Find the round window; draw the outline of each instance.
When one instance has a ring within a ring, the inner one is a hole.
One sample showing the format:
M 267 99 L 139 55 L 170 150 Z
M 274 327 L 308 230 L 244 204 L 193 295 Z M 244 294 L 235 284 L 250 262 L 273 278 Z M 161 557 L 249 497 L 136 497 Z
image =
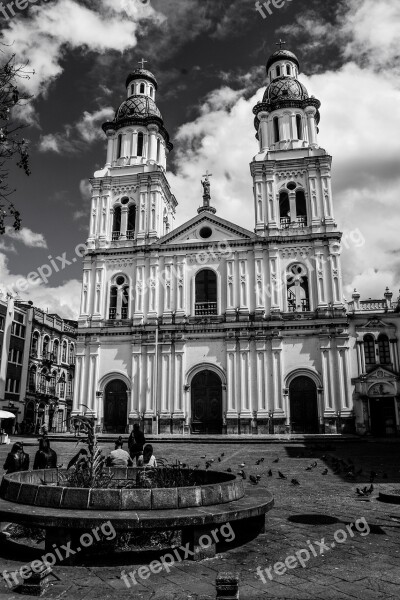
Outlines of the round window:
M 116 280 L 117 285 L 121 286 L 122 285 L 125 283 L 125 278 L 122 276 L 118 276 Z
M 294 182 L 290 182 L 289 184 L 288 182 L 287 189 L 291 190 L 295 190 L 297 186 L 298 185 Z
M 129 203 L 129 198 L 126 197 L 122 199 L 121 202 L 122 205 L 125 205 Z
M 206 239 L 210 238 L 212 234 L 212 229 L 209 227 L 202 227 L 199 233 L 201 238 Z

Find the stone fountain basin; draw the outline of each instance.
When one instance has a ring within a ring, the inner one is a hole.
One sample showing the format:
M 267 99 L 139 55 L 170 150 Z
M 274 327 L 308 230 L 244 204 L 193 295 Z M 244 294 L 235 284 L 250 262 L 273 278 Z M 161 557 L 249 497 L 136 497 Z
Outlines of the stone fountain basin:
M 200 484 L 195 486 L 168 488 L 136 489 L 72 488 L 57 485 L 58 475 L 66 470 L 49 469 L 20 472 L 4 475 L 0 488 L 0 498 L 14 503 L 41 507 L 80 510 L 101 510 L 120 511 L 174 509 L 217 505 L 232 502 L 244 497 L 243 481 L 231 473 L 196 470 L 196 477 Z M 126 468 L 110 468 L 105 471 L 114 475 L 113 481 L 117 487 L 120 481 L 135 480 L 139 469 L 134 467 Z M 181 469 L 182 472 L 189 472 L 189 469 Z

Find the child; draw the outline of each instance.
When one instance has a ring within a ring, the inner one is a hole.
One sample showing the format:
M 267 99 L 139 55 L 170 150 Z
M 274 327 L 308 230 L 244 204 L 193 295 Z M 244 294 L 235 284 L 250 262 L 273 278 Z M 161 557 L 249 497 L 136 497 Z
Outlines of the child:
M 155 457 L 153 454 L 153 448 L 151 444 L 146 444 L 143 449 L 143 454 L 138 457 L 137 462 L 137 466 L 140 467 L 157 467 L 157 462 Z

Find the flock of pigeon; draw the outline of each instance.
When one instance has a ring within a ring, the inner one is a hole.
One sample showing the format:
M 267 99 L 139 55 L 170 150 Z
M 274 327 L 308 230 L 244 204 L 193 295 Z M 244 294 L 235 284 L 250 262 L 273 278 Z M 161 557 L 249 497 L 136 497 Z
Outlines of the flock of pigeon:
M 342 474 L 347 480 L 356 481 L 358 476 L 363 475 L 363 470 L 361 466 L 357 471 L 353 462 L 349 457 L 346 461 L 331 455 L 323 455 L 321 459 L 328 463 L 331 469 L 332 474 L 337 475 Z M 371 486 L 357 487 L 355 492 L 358 497 L 365 499 L 373 493 L 374 489 L 373 483 L 378 475 L 376 471 L 370 471 L 369 480 Z M 249 474 L 248 479 L 252 485 L 258 485 L 262 476 L 260 475 Z M 236 473 L 245 480 L 247 479 L 247 474 L 244 469 L 247 464 L 243 462 L 239 465 L 241 470 Z M 318 468 L 318 463 L 315 461 L 305 468 L 305 471 L 312 471 Z M 206 460 L 205 466 L 208 470 L 216 460 L 211 458 Z M 278 478 L 284 480 L 289 479 L 286 475 L 277 469 Z M 291 478 L 290 482 L 294 486 L 300 486 L 300 481 L 296 478 Z M 265 461 L 264 457 L 256 460 L 255 465 L 259 466 Z M 329 474 L 329 469 L 325 467 L 321 472 L 322 477 Z M 273 476 L 272 468 L 269 468 L 266 474 L 268 478 Z M 219 464 L 226 454 L 223 453 L 216 459 Z M 382 480 L 388 478 L 387 473 L 381 473 Z M 279 463 L 279 456 L 271 462 Z M 226 471 L 232 474 L 232 468 L 228 467 Z M 194 467 L 199 469 L 199 464 Z M 299 454 L 299 458 L 305 456 Z M 205 455 L 200 458 L 206 459 Z

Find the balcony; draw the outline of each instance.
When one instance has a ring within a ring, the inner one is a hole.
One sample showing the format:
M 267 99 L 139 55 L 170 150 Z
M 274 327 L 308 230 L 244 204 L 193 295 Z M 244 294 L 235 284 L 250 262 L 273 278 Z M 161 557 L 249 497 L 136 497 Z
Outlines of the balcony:
M 36 348 L 31 348 L 30 352 L 30 356 L 33 358 L 38 358 L 38 349 Z
M 216 315 L 218 314 L 217 303 L 218 302 L 203 302 L 199 303 L 195 303 L 195 316 L 209 316 Z
M 290 298 L 288 301 L 288 312 L 294 313 L 299 312 L 309 312 L 310 310 L 310 303 L 308 299 L 301 299 L 299 305 L 296 305 L 294 300 Z
M 127 240 L 134 240 L 135 236 L 135 230 L 127 230 L 126 232 L 126 236 Z
M 115 320 L 116 318 L 116 308 L 110 308 L 109 311 L 109 320 Z
M 121 237 L 121 232 L 117 231 L 113 231 L 112 234 L 112 241 L 118 241 Z
M 305 216 L 298 216 L 295 221 L 291 221 L 289 217 L 286 217 L 280 218 L 280 223 L 281 229 L 301 229 L 307 227 L 307 217 Z

